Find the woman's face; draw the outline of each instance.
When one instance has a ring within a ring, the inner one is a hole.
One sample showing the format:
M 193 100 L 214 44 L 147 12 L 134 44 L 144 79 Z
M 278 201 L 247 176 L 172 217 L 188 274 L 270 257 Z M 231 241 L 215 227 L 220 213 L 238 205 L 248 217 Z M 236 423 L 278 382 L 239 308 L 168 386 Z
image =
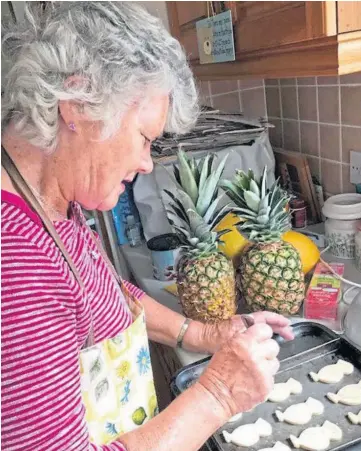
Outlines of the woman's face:
M 137 173 L 148 174 L 153 170 L 153 164 L 150 153 L 151 142 L 161 135 L 165 125 L 169 104 L 169 97 L 161 95 L 153 97 L 142 106 L 136 105 L 129 110 L 123 117 L 120 129 L 111 138 L 101 141 L 97 139 L 100 135 L 100 129 L 93 124 L 81 127 L 81 160 L 77 165 L 77 174 L 75 174 L 75 200 L 81 204 L 85 209 L 96 209 L 104 211 L 114 208 L 120 195 L 125 189 L 124 182 L 132 181 Z

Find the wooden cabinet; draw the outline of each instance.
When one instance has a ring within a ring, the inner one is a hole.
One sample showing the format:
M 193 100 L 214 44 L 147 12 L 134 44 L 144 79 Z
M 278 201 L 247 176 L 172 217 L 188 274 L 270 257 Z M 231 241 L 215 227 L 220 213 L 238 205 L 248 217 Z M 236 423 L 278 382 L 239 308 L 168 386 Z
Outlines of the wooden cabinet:
M 353 32 L 351 31 L 361 30 L 361 1 L 351 1 L 349 2 L 345 1 L 341 1 L 337 3 L 338 28 L 338 32 L 340 33 Z
M 228 1 L 224 2 L 167 2 L 170 25 L 173 35 L 178 38 L 184 47 L 197 77 L 206 80 L 214 79 L 255 77 L 270 78 L 318 75 L 335 75 L 361 71 L 361 2 L 311 1 L 302 2 L 294 1 Z M 213 12 L 218 13 L 231 8 L 234 28 L 234 35 L 236 54 L 236 61 L 226 63 L 200 64 L 196 31 L 196 21 L 209 16 Z

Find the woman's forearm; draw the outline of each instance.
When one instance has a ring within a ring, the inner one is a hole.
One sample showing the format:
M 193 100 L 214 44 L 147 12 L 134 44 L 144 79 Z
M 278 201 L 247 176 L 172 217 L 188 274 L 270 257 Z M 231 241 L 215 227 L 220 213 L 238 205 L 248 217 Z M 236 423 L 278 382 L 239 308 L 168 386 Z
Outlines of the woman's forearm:
M 226 411 L 215 397 L 200 384 L 196 383 L 176 399 L 162 412 L 143 426 L 129 433 L 122 435 L 119 441 L 126 446 L 128 451 L 197 451 L 215 431 L 227 421 L 227 416 Z
M 145 310 L 147 330 L 149 338 L 153 341 L 167 345 L 172 347 L 176 346 L 178 336 L 185 319 L 184 316 L 162 305 L 149 296 L 145 294 L 141 299 L 141 301 Z M 204 352 L 207 350 L 203 348 L 203 324 L 196 321 L 192 321 L 189 326 L 183 338 L 183 347 L 189 351 L 200 352 Z

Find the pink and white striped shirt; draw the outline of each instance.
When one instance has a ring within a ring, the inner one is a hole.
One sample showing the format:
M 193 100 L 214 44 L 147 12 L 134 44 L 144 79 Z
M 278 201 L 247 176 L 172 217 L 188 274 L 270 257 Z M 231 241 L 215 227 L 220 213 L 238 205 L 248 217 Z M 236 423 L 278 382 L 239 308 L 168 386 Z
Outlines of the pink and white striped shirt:
M 84 218 L 78 204 L 71 204 L 71 219 L 53 223 L 73 260 L 85 287 L 85 295 L 80 296 L 80 288 L 61 253 L 43 227 L 40 219 L 19 196 L 2 190 L 2 217 L 1 238 L 2 242 L 1 307 L 2 321 L 1 334 L 2 356 L 2 439 L 1 450 L 58 450 L 101 450 L 105 451 L 124 450 L 124 446 L 117 441 L 105 446 L 97 446 L 89 442 L 81 395 L 78 355 L 89 332 L 92 312 L 95 342 L 120 334 L 131 322 L 131 315 L 117 283 L 102 257 L 98 254 L 95 243 L 84 224 Z M 129 289 L 139 298 L 144 294 L 141 290 L 126 282 Z

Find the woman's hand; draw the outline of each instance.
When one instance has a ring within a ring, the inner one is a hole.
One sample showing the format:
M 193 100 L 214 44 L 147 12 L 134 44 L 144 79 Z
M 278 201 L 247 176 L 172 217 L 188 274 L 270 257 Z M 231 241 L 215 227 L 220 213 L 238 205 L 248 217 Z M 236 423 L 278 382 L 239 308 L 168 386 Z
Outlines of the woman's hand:
M 277 358 L 279 347 L 276 341 L 272 339 L 273 329 L 265 324 L 256 324 L 245 331 L 239 330 L 222 345 L 212 358 L 208 366 L 197 383 L 206 389 L 217 401 L 224 411 L 226 419 L 238 413 L 247 411 L 265 401 L 274 384 L 274 376 L 279 368 L 279 362 Z
M 235 334 L 238 331 L 245 331 L 246 327 L 241 315 L 235 315 L 234 317 L 216 324 L 205 324 L 201 326 L 200 341 L 200 349 L 205 352 L 212 353 L 216 352 L 222 344 Z M 287 340 L 292 340 L 294 337 L 290 324 L 291 324 L 290 320 L 281 315 L 272 312 L 260 311 L 252 314 L 255 324 L 261 324 L 263 323 L 269 325 L 274 333 L 278 334 Z

